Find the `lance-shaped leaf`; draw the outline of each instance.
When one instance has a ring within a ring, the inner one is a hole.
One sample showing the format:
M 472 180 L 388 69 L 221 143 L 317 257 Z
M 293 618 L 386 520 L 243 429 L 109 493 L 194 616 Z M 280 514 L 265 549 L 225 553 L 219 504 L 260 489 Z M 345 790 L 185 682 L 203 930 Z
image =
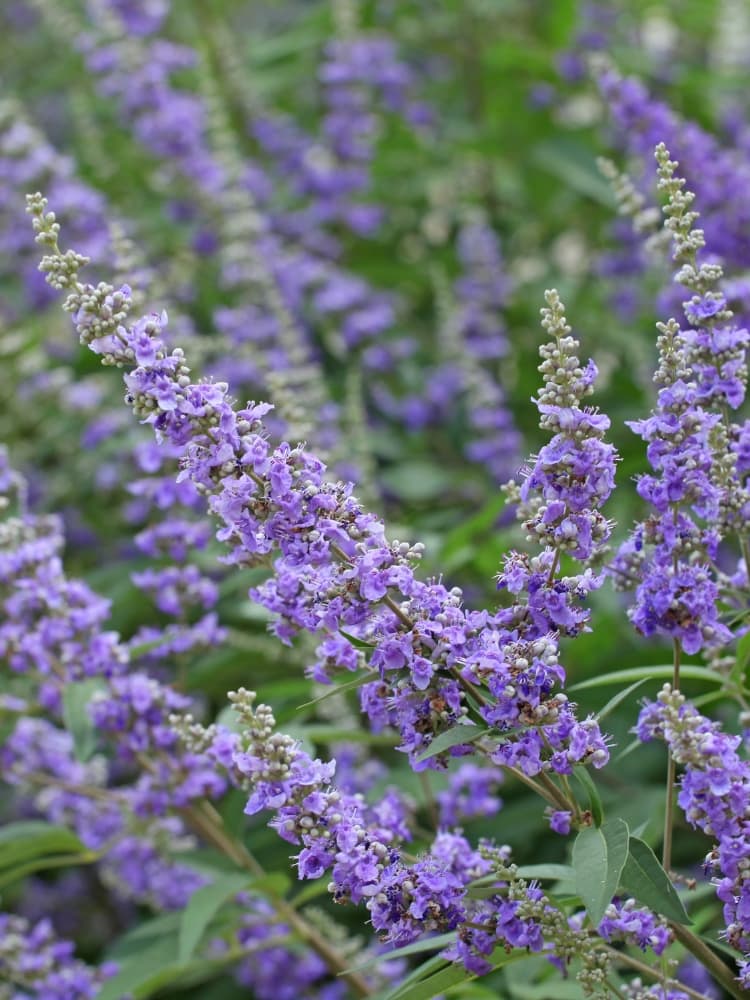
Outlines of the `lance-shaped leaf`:
M 676 923 L 690 924 L 690 919 L 669 877 L 649 845 L 639 838 L 631 836 L 629 840 L 628 856 L 622 871 L 620 881 L 622 888 L 639 902 Z
M 416 760 L 421 761 L 445 751 L 455 746 L 474 742 L 489 732 L 481 727 L 459 724 L 440 734 L 430 743 L 429 747 L 417 756 Z
M 624 820 L 616 818 L 599 827 L 586 828 L 579 833 L 573 846 L 573 866 L 575 870 L 576 891 L 582 900 L 592 923 L 595 927 L 599 925 L 606 909 L 616 892 L 628 854 L 628 827 Z

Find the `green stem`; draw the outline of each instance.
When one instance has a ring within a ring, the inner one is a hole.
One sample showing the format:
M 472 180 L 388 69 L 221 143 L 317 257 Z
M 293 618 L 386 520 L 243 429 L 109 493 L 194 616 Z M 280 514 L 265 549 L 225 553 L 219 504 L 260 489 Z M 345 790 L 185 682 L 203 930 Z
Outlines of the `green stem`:
M 663 981 L 661 974 L 645 963 L 611 947 L 605 945 L 604 949 L 611 957 L 615 961 L 627 966 L 652 979 Z M 710 1000 L 705 995 L 681 983 L 677 984 L 680 990 L 687 994 L 695 1000 Z
M 670 872 L 672 860 L 672 838 L 674 818 L 674 790 L 676 774 L 676 766 L 672 753 L 668 750 L 668 764 L 666 784 L 665 818 L 663 844 L 662 864 L 666 872 Z M 672 686 L 675 691 L 679 690 L 681 655 L 681 646 L 679 640 L 674 639 L 674 664 Z
M 626 1000 L 624 995 L 617 986 L 607 979 L 605 982 L 606 987 L 617 997 L 621 1000 Z
M 435 799 L 432 792 L 427 771 L 420 771 L 418 775 L 425 802 L 425 806 L 430 818 L 433 828 L 437 830 L 440 824 L 438 811 Z
M 538 784 L 536 780 L 528 776 L 516 767 L 505 765 L 503 768 L 545 800 L 546 802 L 554 807 L 568 810 L 568 804 L 562 797 L 560 792 L 557 788 L 546 775 L 540 775 L 543 785 Z
M 371 996 L 371 989 L 359 973 L 348 970 L 348 963 L 316 928 L 312 925 L 279 894 L 268 889 L 267 896 L 281 918 L 322 957 L 332 972 L 344 980 L 358 998 Z M 266 875 L 264 868 L 244 845 L 226 832 L 221 818 L 211 804 L 204 800 L 200 805 L 193 806 L 184 811 L 185 817 L 197 832 L 239 866 L 257 878 Z
M 739 1000 L 747 1000 L 748 992 L 743 990 L 730 969 L 711 949 L 706 943 L 684 925 L 670 922 L 670 927 L 675 937 L 698 961 L 702 963 L 713 977 L 722 987 L 728 993 Z M 681 988 L 687 992 L 687 988 L 681 985 Z

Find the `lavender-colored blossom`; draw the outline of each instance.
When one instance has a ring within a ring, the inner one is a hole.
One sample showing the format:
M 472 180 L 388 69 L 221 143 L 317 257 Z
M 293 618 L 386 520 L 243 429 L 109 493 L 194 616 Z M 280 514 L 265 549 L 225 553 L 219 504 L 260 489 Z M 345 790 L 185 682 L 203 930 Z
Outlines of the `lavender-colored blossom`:
M 655 702 L 647 703 L 640 713 L 636 730 L 639 739 L 646 741 L 657 738 L 666 742 L 676 763 L 684 767 L 677 800 L 688 822 L 711 837 L 715 845 L 706 858 L 706 869 L 716 875 L 717 894 L 724 905 L 725 936 L 733 947 L 746 954 L 739 974 L 746 979 L 747 955 L 750 950 L 750 886 L 746 864 L 750 848 L 745 817 L 750 805 L 750 766 L 739 754 L 741 737 L 724 733 L 721 726 L 703 716 L 678 692 L 665 685 Z
M 744 398 L 747 373 L 744 358 L 748 333 L 733 326 L 722 294 L 711 290 L 722 274 L 714 264 L 698 263 L 695 255 L 704 245 L 703 231 L 693 228 L 698 215 L 692 210 L 693 194 L 684 190 L 685 180 L 675 175 L 676 166 L 663 144 L 656 149 L 660 188 L 669 196 L 664 211 L 674 244 L 674 258 L 679 267 L 676 279 L 696 294 L 685 304 L 685 314 L 696 328 L 683 331 L 675 320 L 658 325 L 660 360 L 655 380 L 659 387 L 656 406 L 649 418 L 629 424 L 647 443 L 647 456 L 654 473 L 638 477 L 638 493 L 652 505 L 655 514 L 636 529 L 614 566 L 623 583 L 634 577 L 639 581 L 630 618 L 643 635 L 668 634 L 690 653 L 727 644 L 732 635 L 719 618 L 719 590 L 709 562 L 716 557 L 719 539 L 731 530 L 742 530 L 749 497 L 734 476 L 735 453 L 729 445 L 727 412 Z M 739 430 L 733 436 L 739 442 Z
M 572 813 L 568 810 L 555 810 L 550 813 L 549 820 L 550 828 L 556 833 L 564 836 L 569 834 L 571 827 Z
M 315 632 L 353 631 L 373 647 L 373 660 L 387 682 L 379 696 L 387 701 L 378 715 L 394 719 L 401 732 L 401 744 L 417 767 L 442 766 L 440 758 L 415 759 L 436 735 L 465 717 L 464 683 L 486 683 L 503 707 L 482 709 L 489 721 L 503 729 L 518 725 L 546 727 L 553 767 L 568 771 L 574 762 L 592 761 L 599 767 L 607 760 L 607 748 L 593 719 L 578 724 L 569 705 L 550 695 L 561 673 L 536 663 L 542 653 L 556 663 L 550 640 L 538 649 L 515 649 L 509 663 L 502 649 L 512 637 L 486 613 L 463 610 L 460 592 L 417 580 L 412 566 L 421 549 L 386 541 L 383 523 L 363 509 L 347 484 L 327 482 L 323 463 L 302 448 L 283 444 L 274 450 L 262 432 L 261 419 L 269 407 L 253 405 L 237 411 L 228 404 L 226 383 L 192 383 L 180 348 L 168 353 L 160 335 L 163 317 L 153 317 L 154 362 L 126 373 L 127 399 L 141 419 L 153 425 L 157 435 L 184 449 L 182 479 L 189 479 L 210 496 L 210 507 L 223 523 L 217 537 L 230 544 L 231 561 L 247 566 L 277 551 L 274 575 L 251 593 L 279 618 L 274 630 L 285 640 L 303 628 Z M 96 345 L 108 339 L 104 360 L 133 362 L 129 328 L 122 322 L 128 307 L 128 290 L 78 285 L 73 277 L 79 259 L 54 254 L 44 259 L 51 283 L 72 288 L 68 304 L 83 342 Z M 543 764 L 538 750 L 525 764 L 526 773 L 536 773 Z M 516 753 L 511 740 L 497 752 L 509 764 Z M 42 240 L 48 241 L 49 218 L 37 226 Z M 396 671 L 408 681 L 392 688 Z M 466 662 L 459 680 L 455 675 L 459 658 Z M 520 668 L 517 687 L 507 680 Z M 106 322 L 102 322 L 102 305 L 109 302 Z M 378 689 L 370 686 L 365 695 L 370 701 Z M 450 751 L 453 755 L 465 752 L 460 746 Z
M 478 817 L 495 815 L 502 808 L 502 800 L 497 793 L 497 786 L 503 782 L 503 773 L 498 769 L 479 766 L 473 763 L 465 763 L 450 775 L 448 788 L 436 794 L 441 825 L 445 827 L 453 827 L 466 820 Z
M 680 162 L 691 187 L 695 192 L 701 208 L 707 244 L 729 265 L 740 270 L 745 269 L 750 261 L 750 242 L 748 238 L 749 209 L 740 194 L 748 184 L 748 163 L 743 151 L 722 146 L 718 140 L 695 122 L 681 118 L 666 103 L 651 96 L 643 83 L 632 77 L 622 77 L 612 66 L 605 66 L 598 74 L 598 84 L 606 105 L 617 127 L 617 137 L 630 154 L 641 160 L 641 169 L 650 188 L 650 165 L 654 147 L 663 142 Z
M 22 918 L 4 912 L 0 916 L 0 978 L 14 987 L 13 997 L 41 1000 L 94 1000 L 106 979 L 116 973 L 116 965 L 109 963 L 94 969 L 75 957 L 73 943 L 57 938 L 48 919 L 32 925 Z
M 607 940 L 621 940 L 635 944 L 643 950 L 650 949 L 657 955 L 661 955 L 671 942 L 672 938 L 666 922 L 649 911 L 638 906 L 634 899 L 616 900 L 608 906 L 603 919 L 599 924 L 598 931 Z

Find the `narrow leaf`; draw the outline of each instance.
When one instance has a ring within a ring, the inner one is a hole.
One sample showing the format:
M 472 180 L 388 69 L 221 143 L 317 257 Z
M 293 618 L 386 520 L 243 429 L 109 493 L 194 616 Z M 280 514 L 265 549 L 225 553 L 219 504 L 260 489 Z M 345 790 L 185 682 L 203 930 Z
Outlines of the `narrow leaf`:
M 298 708 L 302 709 L 314 706 L 338 694 L 356 689 L 369 681 L 376 680 L 379 676 L 377 671 L 368 669 L 360 672 L 354 676 L 351 680 L 338 684 L 332 684 L 330 689 L 320 696 L 310 701 L 301 704 Z
M 628 756 L 642 745 L 641 740 L 636 737 L 636 738 L 627 745 L 614 759 L 613 763 L 617 763 Z
M 119 961 L 117 974 L 105 982 L 97 995 L 97 1000 L 118 1000 L 127 995 L 143 996 L 143 992 L 140 988 L 161 971 L 174 965 L 176 953 L 175 937 L 159 937 L 155 941 L 145 938 L 141 941 L 138 950 L 131 952 L 127 959 Z
M 230 898 L 245 889 L 250 881 L 247 875 L 235 873 L 221 878 L 195 891 L 191 896 L 182 915 L 178 938 L 178 962 L 183 965 L 191 958 L 207 927 L 222 905 Z
M 360 971 L 382 962 L 444 948 L 453 943 L 457 937 L 456 931 L 421 939 L 408 945 L 403 946 L 392 951 L 381 953 L 370 958 L 366 961 L 346 971 L 353 972 Z
M 77 836 L 70 830 L 40 821 L 21 821 L 5 825 L 0 830 L 0 868 L 4 868 L 24 862 L 36 857 L 58 853 L 83 852 L 87 849 Z
M 65 727 L 72 737 L 76 759 L 84 762 L 89 760 L 96 750 L 97 742 L 97 733 L 89 713 L 88 708 L 93 696 L 104 687 L 100 678 L 92 678 L 65 685 L 62 696 L 62 713 Z
M 601 721 L 608 715 L 631 694 L 648 680 L 648 678 L 642 678 L 636 681 L 625 689 L 619 692 L 608 701 L 596 715 L 596 720 Z
M 736 662 L 730 674 L 730 682 L 736 685 L 743 686 L 748 665 L 750 662 L 750 630 L 740 637 L 737 643 Z
M 603 917 L 605 910 L 616 893 L 622 871 L 628 856 L 628 827 L 624 820 L 617 818 L 598 828 L 586 828 L 579 833 L 573 847 L 573 865 L 576 876 L 576 890 L 584 904 L 592 924 L 597 928 Z
M 587 794 L 589 805 L 589 809 L 595 824 L 598 828 L 602 825 L 604 816 L 603 807 L 598 790 L 586 767 L 582 766 L 578 766 L 574 768 L 573 773 Z
M 575 878 L 575 870 L 572 866 L 560 864 L 549 863 L 547 864 L 535 864 L 518 867 L 518 875 L 525 879 L 542 879 L 565 880 Z
M 531 149 L 531 158 L 534 164 L 542 168 L 577 192 L 609 208 L 614 204 L 614 197 L 610 186 L 598 170 L 593 153 L 583 144 L 563 136 L 543 141 Z
M 641 903 L 671 920 L 684 924 L 690 923 L 690 919 L 670 879 L 649 845 L 637 837 L 631 836 L 629 840 L 628 856 L 621 875 L 620 882 L 623 889 Z
M 414 984 L 404 990 L 395 992 L 389 996 L 389 1000 L 433 1000 L 449 987 L 465 981 L 466 977 L 466 972 L 463 967 L 451 964 Z
M 673 677 L 674 669 L 673 664 L 636 667 L 599 675 L 577 683 L 569 687 L 570 691 L 581 690 L 614 684 L 633 682 L 637 680 L 660 679 L 669 679 Z M 721 674 L 703 667 L 688 664 L 681 667 L 680 674 L 681 678 L 686 679 L 704 680 L 717 684 L 722 684 L 725 680 Z
M 227 856 L 212 848 L 196 848 L 188 851 L 180 851 L 179 860 L 181 865 L 185 865 L 205 875 L 211 880 L 238 872 L 237 867 Z M 246 793 L 243 797 L 243 805 L 247 798 Z
M 175 944 L 170 953 L 171 959 L 176 958 L 176 937 L 182 917 L 182 912 L 169 912 L 147 920 L 135 926 L 117 938 L 107 950 L 106 955 L 106 960 L 116 962 L 119 966 L 132 955 L 141 952 L 144 948 L 153 945 L 158 939 Z
M 296 893 L 290 903 L 295 909 L 298 909 L 310 902 L 310 901 L 328 893 L 328 886 L 330 883 L 330 876 L 323 876 L 325 877 L 311 881 L 304 885 L 302 889 Z
M 442 969 L 448 966 L 448 961 L 439 955 L 434 955 L 423 962 L 409 973 L 403 981 L 390 988 L 386 988 L 383 992 L 376 995 L 376 1000 L 393 1000 L 399 993 L 404 991 L 408 987 L 424 979 L 437 970 Z
M 90 851 L 78 854 L 55 854 L 51 856 L 37 856 L 19 865 L 0 870 L 0 889 L 39 871 L 43 871 L 63 867 L 73 867 L 85 864 L 90 864 L 98 860 L 99 856 L 96 852 Z
M 343 636 L 352 646 L 362 651 L 370 651 L 376 647 L 375 643 L 366 641 L 339 628 L 339 634 Z
M 488 532 L 495 529 L 498 519 L 507 506 L 508 502 L 504 494 L 499 492 L 489 502 L 484 505 L 478 513 L 464 520 L 443 538 L 440 556 L 441 566 L 451 557 L 465 548 L 473 541 L 481 542 L 486 537 Z
M 295 735 L 302 739 L 325 744 L 345 741 L 363 743 L 369 745 L 391 748 L 398 742 L 398 734 L 386 732 L 374 733 L 369 730 L 327 725 L 303 725 L 295 728 Z M 287 731 L 292 731 L 292 727 L 287 725 Z
M 460 724 L 438 735 L 430 744 L 428 748 L 423 751 L 417 756 L 416 761 L 422 761 L 458 745 L 472 743 L 487 734 L 488 730 L 476 726 Z

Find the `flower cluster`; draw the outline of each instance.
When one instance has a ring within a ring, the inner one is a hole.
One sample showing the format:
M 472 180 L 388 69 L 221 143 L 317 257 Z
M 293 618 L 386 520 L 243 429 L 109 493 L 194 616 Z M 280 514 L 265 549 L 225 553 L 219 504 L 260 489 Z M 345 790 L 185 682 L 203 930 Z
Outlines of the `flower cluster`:
M 620 940 L 635 944 L 643 950 L 650 949 L 657 955 L 661 955 L 673 940 L 665 921 L 650 911 L 638 906 L 634 899 L 614 900 L 607 909 L 598 929 L 599 933 L 607 940 Z
M 467 864 L 463 857 L 461 872 L 447 859 L 438 839 L 431 854 L 411 866 L 402 861 L 392 821 L 383 828 L 381 809 L 367 807 L 360 796 L 343 793 L 331 784 L 336 764 L 313 760 L 292 738 L 276 732 L 274 715 L 266 705 L 254 706 L 254 694 L 243 689 L 229 695 L 244 728 L 240 736 L 232 738 L 224 731 L 202 733 L 201 742 L 211 742 L 210 753 L 230 771 L 236 782 L 251 792 L 245 811 L 251 815 L 265 809 L 275 811 L 270 825 L 287 841 L 302 846 L 296 860 L 300 878 L 317 878 L 330 870 L 332 880 L 328 888 L 336 902 L 366 903 L 374 929 L 387 941 L 404 945 L 430 930 L 441 932 L 455 928 L 465 917 L 464 899 L 466 882 L 487 870 L 485 865 Z M 195 726 L 182 732 L 188 746 L 196 740 Z M 402 826 L 398 832 L 409 835 Z
M 213 727 L 205 730 L 190 720 L 171 719 L 187 748 L 204 748 L 226 767 L 236 784 L 250 792 L 245 812 L 273 811 L 270 825 L 287 841 L 302 847 L 296 858 L 300 878 L 317 878 L 330 871 L 329 891 L 337 903 L 364 903 L 381 940 L 398 946 L 410 943 L 425 933 L 458 930 L 456 941 L 444 954 L 480 975 L 492 969 L 487 958 L 498 945 L 546 953 L 564 968 L 575 957 L 584 960 L 579 979 L 587 992 L 594 992 L 607 974 L 608 959 L 577 921 L 568 922 L 536 883 L 527 883 L 510 862 L 509 850 L 484 843 L 475 851 L 460 832 L 440 831 L 426 853 L 408 861 L 392 825 L 383 828 L 379 809 L 367 806 L 360 795 L 346 795 L 333 782 L 335 764 L 313 760 L 295 739 L 275 731 L 275 718 L 267 705 L 254 706 L 255 694 L 242 689 L 229 695 L 242 726 L 239 736 Z M 660 954 L 670 941 L 664 924 L 656 916 L 630 902 L 611 905 L 599 931 L 606 940 L 631 940 Z M 475 900 L 468 889 L 478 878 L 488 890 Z
M 109 216 L 103 195 L 76 178 L 72 160 L 56 151 L 41 133 L 27 119 L 18 105 L 11 98 L 4 98 L 0 106 L 0 175 L 3 181 L 0 196 L 0 250 L 5 261 L 13 261 L 16 268 L 20 263 L 28 306 L 35 310 L 50 302 L 49 290 L 40 279 L 35 263 L 23 239 L 19 238 L 19 198 L 31 180 L 53 193 L 61 216 L 75 233 L 77 244 L 95 259 L 101 259 L 110 248 Z
M 613 446 L 603 441 L 610 419 L 594 410 L 580 406 L 584 399 L 592 393 L 597 370 L 592 360 L 583 367 L 576 354 L 579 345 L 565 319 L 564 308 L 556 291 L 546 292 L 547 307 L 543 311 L 543 327 L 553 339 L 540 349 L 544 385 L 536 402 L 541 417 L 540 426 L 555 435 L 536 457 L 533 466 L 525 472 L 519 497 L 527 508 L 522 509 L 525 527 L 530 536 L 558 554 L 565 552 L 581 562 L 589 560 L 610 535 L 611 525 L 598 510 L 613 490 L 616 455 Z
M 419 22 L 420 6 L 335 0 L 306 9 L 290 37 L 261 41 L 264 25 L 283 28 L 288 14 L 236 5 L 221 20 L 204 5 L 171 0 L 12 0 L 0 24 L 24 25 L 8 55 L 11 83 L 26 54 L 53 36 L 82 78 L 70 99 L 46 100 L 47 61 L 21 98 L 0 101 L 0 353 L 16 392 L 0 407 L 0 1000 L 80 1000 L 174 989 L 251 994 L 263 1000 L 450 994 L 477 976 L 510 995 L 618 996 L 621 1000 L 710 1000 L 750 992 L 750 694 L 746 642 L 750 593 L 750 420 L 744 414 L 750 335 L 749 130 L 740 113 L 727 116 L 721 138 L 681 117 L 597 56 L 591 63 L 629 155 L 624 167 L 602 162 L 619 216 L 613 254 L 593 253 L 588 242 L 612 206 L 587 174 L 591 136 L 546 143 L 542 130 L 595 122 L 602 100 L 572 96 L 538 78 L 550 45 L 564 45 L 557 74 L 577 85 L 586 58 L 642 31 L 646 50 L 667 15 L 645 9 L 622 18 L 600 0 L 577 0 L 545 27 L 543 47 L 515 43 L 536 35 L 477 3 L 454 32 L 454 11 Z M 556 289 L 544 293 L 538 362 L 517 339 L 529 321 L 529 294 L 552 267 L 587 315 L 613 278 L 620 318 L 651 309 L 670 246 L 676 274 L 661 294 L 655 398 L 625 425 L 635 432 L 621 452 L 636 487 L 611 499 L 620 460 L 612 427 L 635 387 L 650 400 L 650 341 L 625 337 L 608 315 L 605 337 L 584 355 Z M 655 701 L 644 704 L 631 748 L 660 739 L 668 746 L 661 868 L 651 854 L 639 878 L 657 753 L 602 787 L 596 772 L 610 761 L 603 721 L 622 732 L 634 689 L 670 667 L 634 667 L 615 596 L 599 593 L 608 580 L 636 592 L 627 616 L 654 645 L 669 637 L 673 680 Z M 678 919 L 674 890 L 688 904 L 698 879 L 679 835 L 676 799 L 690 827 L 710 838 L 704 869 L 723 908 L 726 945 L 701 941 L 703 914 Z M 691 706 L 679 691 L 680 680 L 712 683 L 721 725 Z M 531 455 L 512 405 L 539 376 Z M 489 86 L 497 68 L 533 51 L 533 75 L 501 90 Z M 521 102 L 536 120 L 510 132 L 496 161 L 495 127 Z M 26 200 L 42 262 L 19 233 L 19 189 L 47 190 Z M 586 191 L 588 209 L 570 222 L 536 216 Z M 664 84 L 679 86 L 684 52 L 652 59 Z M 653 143 L 666 139 L 681 159 L 687 182 L 660 141 L 654 175 L 638 169 Z M 79 343 L 43 310 L 61 292 Z M 613 511 L 636 524 L 613 558 Z M 740 706 L 737 735 L 726 726 L 726 706 Z M 566 666 L 575 657 L 582 681 L 569 688 Z M 637 683 L 597 701 L 600 686 Z M 436 128 L 432 107 L 458 112 Z M 559 181 L 548 193 L 536 167 Z
M 40 701 L 49 708 L 59 705 L 60 684 L 96 676 L 112 676 L 123 671 L 126 659 L 115 634 L 101 629 L 109 614 L 109 603 L 92 592 L 82 581 L 69 580 L 64 573 L 60 557 L 63 541 L 59 519 L 51 517 L 29 515 L 22 510 L 19 515 L 7 516 L 0 522 L 0 597 L 4 619 L 0 627 L 0 655 L 17 674 L 32 673 L 41 680 Z M 0 457 L 3 472 L 7 474 L 7 454 L 2 450 Z
M 159 910 L 179 909 L 206 879 L 177 860 L 181 852 L 195 845 L 178 816 L 165 816 L 163 807 L 156 816 L 146 808 L 153 800 L 138 781 L 110 788 L 110 770 L 104 758 L 97 757 L 85 763 L 76 760 L 71 737 L 67 732 L 42 719 L 22 718 L 0 750 L 5 781 L 16 788 L 29 807 L 49 821 L 72 828 L 96 861 L 100 878 L 120 898 L 138 901 Z
M 502 800 L 497 793 L 497 789 L 503 780 L 503 772 L 497 768 L 479 766 L 471 761 L 460 765 L 449 777 L 448 788 L 436 794 L 441 827 L 454 827 L 467 820 L 481 816 L 492 816 L 502 808 Z
M 114 974 L 116 967 L 109 964 L 93 969 L 75 957 L 72 943 L 56 938 L 49 921 L 43 920 L 32 926 L 23 919 L 3 912 L 0 916 L 0 976 L 4 985 L 14 991 L 6 996 L 39 1000 L 94 1000 L 106 979 Z
M 507 355 L 508 347 L 502 316 L 510 289 L 496 236 L 488 226 L 479 220 L 463 225 L 458 236 L 458 255 L 463 272 L 455 284 L 457 316 L 448 323 L 456 326 L 456 357 L 450 361 L 463 375 L 463 391 L 466 401 L 468 423 L 472 433 L 465 452 L 468 459 L 489 470 L 496 482 L 503 482 L 519 463 L 520 441 L 500 383 L 488 368 L 488 364 L 497 363 Z
M 712 135 L 695 122 L 681 118 L 664 101 L 654 98 L 643 83 L 634 77 L 622 77 L 614 67 L 608 64 L 601 64 L 596 81 L 617 129 L 617 138 L 630 154 L 640 160 L 642 173 L 650 189 L 650 164 L 654 148 L 663 142 L 681 163 L 700 204 L 708 244 L 732 269 L 742 271 L 750 260 L 750 244 L 748 240 L 748 208 L 739 194 L 748 183 L 748 162 L 743 150 L 723 145 Z
M 58 225 L 39 195 L 29 199 L 38 241 L 52 249 L 41 265 L 56 286 L 70 289 L 65 307 L 71 312 L 81 340 L 109 364 L 136 366 L 125 378 L 128 404 L 164 439 L 183 448 L 182 475 L 210 497 L 209 507 L 222 523 L 217 537 L 230 546 L 232 562 L 251 566 L 277 552 L 273 576 L 251 593 L 279 618 L 276 634 L 287 640 L 300 630 L 333 634 L 344 628 L 372 647 L 371 664 L 382 676 L 362 690 L 369 717 L 397 725 L 402 745 L 417 766 L 441 766 L 441 759 L 416 760 L 434 737 L 467 716 L 466 685 L 485 684 L 495 700 L 481 708 L 484 719 L 502 730 L 520 725 L 533 728 L 516 740 L 508 739 L 496 749 L 496 762 L 521 766 L 529 775 L 541 771 L 549 747 L 552 768 L 567 774 L 575 763 L 605 764 L 609 754 L 595 720 L 578 721 L 564 695 L 551 690 L 562 679 L 553 635 L 521 637 L 485 612 L 463 610 L 460 591 L 417 579 L 412 565 L 422 551 L 405 543 L 386 541 L 384 525 L 355 499 L 350 485 L 326 481 L 324 464 L 300 446 L 271 447 L 261 423 L 269 404 L 253 404 L 236 411 L 228 401 L 225 382 L 191 382 L 182 349 L 168 351 L 161 337 L 164 315 L 126 326 L 130 290 L 78 284 L 79 256 L 57 250 Z M 356 661 L 349 652 L 351 643 L 339 634 L 337 641 L 347 667 Z M 326 662 L 332 654 L 330 643 L 325 649 Z
M 750 987 L 750 886 L 748 862 L 750 850 L 746 817 L 750 803 L 750 766 L 739 754 L 741 738 L 723 732 L 721 726 L 705 717 L 677 691 L 666 684 L 655 702 L 646 703 L 640 714 L 635 732 L 642 741 L 658 739 L 666 742 L 676 763 L 683 766 L 678 802 L 688 822 L 712 838 L 716 843 L 705 859 L 706 868 L 717 875 L 717 894 L 723 903 L 727 939 L 733 947 L 746 954 L 741 969 L 741 980 L 746 988 Z
M 731 634 L 719 620 L 717 587 L 711 566 L 722 536 L 741 519 L 748 500 L 733 475 L 733 454 L 727 446 L 726 410 L 743 401 L 747 376 L 744 356 L 749 334 L 733 326 L 723 295 L 712 290 L 722 271 L 714 265 L 696 263 L 696 253 L 703 245 L 703 232 L 692 228 L 698 214 L 690 209 L 694 195 L 684 191 L 684 179 L 675 176 L 676 163 L 671 160 L 663 144 L 657 148 L 660 184 L 668 198 L 665 209 L 667 227 L 674 239 L 674 258 L 680 266 L 676 279 L 695 293 L 685 304 L 685 315 L 696 327 L 683 332 L 675 320 L 659 325 L 660 366 L 654 379 L 659 387 L 656 409 L 649 418 L 629 424 L 648 444 L 648 457 L 654 473 L 640 476 L 637 491 L 654 508 L 654 514 L 638 528 L 614 565 L 627 579 L 633 572 L 640 581 L 630 618 L 644 635 L 669 634 L 689 653 L 726 644 Z
M 103 868 L 135 885 L 137 896 L 157 906 L 164 861 L 179 863 L 162 845 L 193 830 L 249 873 L 259 870 L 247 847 L 225 831 L 213 806 L 233 784 L 247 793 L 246 815 L 271 811 L 270 827 L 298 849 L 295 860 L 300 879 L 327 877 L 334 902 L 361 904 L 381 942 L 398 948 L 429 934 L 455 934 L 446 956 L 477 975 L 490 971 L 497 947 L 545 954 L 564 970 L 579 959 L 578 978 L 587 994 L 606 989 L 613 951 L 601 943 L 619 941 L 661 955 L 672 941 L 664 921 L 632 900 L 612 900 L 599 926 L 588 928 L 583 913 L 570 919 L 539 885 L 521 878 L 506 849 L 481 841 L 476 849 L 453 824 L 497 811 L 500 769 L 509 769 L 546 798 L 552 828 L 563 835 L 592 821 L 578 805 L 566 780 L 577 765 L 604 766 L 609 752 L 595 716 L 580 720 L 564 692 L 559 639 L 579 635 L 588 625 L 587 597 L 605 578 L 596 571 L 612 527 L 600 511 L 612 491 L 617 454 L 605 439 L 609 419 L 585 405 L 597 373 L 594 363 L 582 364 L 558 294 L 549 291 L 542 322 L 551 339 L 541 350 L 540 427 L 552 435 L 508 493 L 539 554 L 508 553 L 498 583 L 509 600 L 494 610 L 469 610 L 459 589 L 415 573 L 423 547 L 387 538 L 384 524 L 357 499 L 350 483 L 332 481 L 322 460 L 302 445 L 272 442 L 268 403 L 233 404 L 226 381 L 192 378 L 183 349 L 167 344 L 165 312 L 129 319 L 136 302 L 130 287 L 79 281 L 85 257 L 58 247 L 59 225 L 40 194 L 28 199 L 37 240 L 47 251 L 40 267 L 52 287 L 63 291 L 81 343 L 124 374 L 127 405 L 155 432 L 157 444 L 143 453 L 146 464 L 160 470 L 159 448 L 180 470 L 177 485 L 153 481 L 153 496 L 169 507 L 181 488 L 194 509 L 202 499 L 216 520 L 229 565 L 268 571 L 250 595 L 274 616 L 272 628 L 284 643 L 310 632 L 320 643 L 308 671 L 319 682 L 356 669 L 361 705 L 373 730 L 394 728 L 412 769 L 439 768 L 473 753 L 487 761 L 461 765 L 435 799 L 438 833 L 425 838 L 407 801 L 391 789 L 369 804 L 358 775 L 346 775 L 351 791 L 334 783 L 336 763 L 317 758 L 297 739 L 277 732 L 273 713 L 243 689 L 231 696 L 240 731 L 194 721 L 190 699 L 145 673 L 102 666 L 68 676 L 54 641 L 74 642 L 75 663 L 100 635 L 106 611 L 91 598 L 80 616 L 66 577 L 60 617 L 89 624 L 91 637 L 44 629 L 42 650 L 55 650 L 55 670 L 39 654 L 18 671 L 52 679 L 45 707 L 57 714 L 61 683 L 94 675 L 102 681 L 88 712 L 95 730 L 114 747 L 115 788 L 99 760 L 76 762 L 68 736 L 46 721 L 18 724 L 4 751 L 13 783 L 32 786 L 39 773 L 51 779 L 34 808 L 77 829 Z M 666 151 L 659 151 L 660 169 L 682 282 L 695 292 L 685 311 L 694 328 L 684 334 L 673 321 L 661 327 L 660 392 L 654 417 L 635 425 L 647 440 L 654 474 L 640 478 L 638 491 L 657 511 L 636 533 L 630 552 L 648 547 L 634 618 L 646 631 L 671 633 L 688 652 L 730 637 L 717 614 L 713 560 L 740 493 L 729 494 L 736 452 L 718 409 L 738 403 L 744 392 L 744 332 L 732 326 L 725 301 L 707 286 L 717 271 L 694 261 L 701 240 Z M 207 608 L 217 600 L 215 586 L 186 561 L 193 547 L 206 545 L 206 529 L 191 520 L 185 534 L 149 525 L 140 543 L 183 564 L 141 569 L 133 579 L 182 625 L 193 604 Z M 734 855 L 717 833 L 730 941 L 748 951 L 743 919 L 743 844 Z M 26 623 L 24 531 L 44 537 L 44 522 L 10 517 L 8 615 Z M 284 901 L 269 894 L 280 934 L 299 933 L 316 951 L 300 984 L 321 978 L 322 966 L 342 972 L 342 962 Z M 705 780 L 715 794 L 726 790 L 713 756 Z M 704 805 L 706 790 L 688 772 L 682 785 Z M 102 791 L 108 804 L 95 817 L 106 827 L 86 836 Z M 245 936 L 233 930 L 242 951 L 255 947 L 250 915 Z M 719 819 L 695 814 L 695 824 L 715 833 Z M 119 639 L 111 637 L 112 660 L 127 664 Z M 167 645 L 177 651 L 181 635 L 166 630 Z M 729 457 L 717 470 L 716 453 L 723 445 Z

